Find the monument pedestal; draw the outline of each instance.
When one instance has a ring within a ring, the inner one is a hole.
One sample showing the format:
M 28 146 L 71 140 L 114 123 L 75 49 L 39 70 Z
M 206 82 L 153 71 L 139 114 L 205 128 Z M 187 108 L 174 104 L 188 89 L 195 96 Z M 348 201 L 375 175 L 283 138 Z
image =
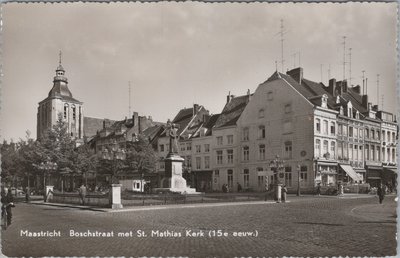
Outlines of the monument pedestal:
M 175 153 L 171 152 L 170 152 L 165 159 L 165 179 L 163 180 L 167 179 L 167 184 L 162 187 L 167 188 L 172 192 L 185 193 L 196 193 L 196 190 L 193 188 L 188 188 L 186 180 L 182 177 L 183 169 L 183 163 L 184 159 Z
M 123 208 L 123 206 L 121 202 L 121 184 L 112 184 L 111 187 L 111 208 L 114 209 L 118 209 Z

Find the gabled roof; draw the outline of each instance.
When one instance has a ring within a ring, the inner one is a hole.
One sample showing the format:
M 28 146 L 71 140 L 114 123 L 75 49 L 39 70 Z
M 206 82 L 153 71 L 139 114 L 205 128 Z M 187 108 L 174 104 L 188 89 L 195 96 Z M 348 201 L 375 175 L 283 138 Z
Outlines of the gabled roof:
M 221 114 L 215 114 L 217 115 L 212 115 L 207 117 L 206 121 L 200 124 L 193 135 L 190 137 L 193 138 L 200 137 L 200 134 L 201 130 L 205 130 L 205 132 L 204 136 L 208 136 L 212 135 L 212 129 L 215 125 L 216 122 L 220 115 Z
M 215 123 L 215 128 L 219 128 L 227 126 L 231 126 L 236 125 L 236 123 L 242 113 L 247 105 L 249 101 L 251 95 L 242 95 L 244 96 L 233 97 L 225 106 L 223 110 L 217 119 Z

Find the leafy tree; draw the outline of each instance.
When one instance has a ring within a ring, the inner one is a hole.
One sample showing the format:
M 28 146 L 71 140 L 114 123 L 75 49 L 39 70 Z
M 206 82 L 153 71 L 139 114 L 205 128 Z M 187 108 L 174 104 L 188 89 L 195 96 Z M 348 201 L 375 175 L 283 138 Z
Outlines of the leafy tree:
M 126 155 L 126 161 L 125 159 L 126 166 L 130 168 L 134 172 L 144 175 L 155 171 L 156 165 L 158 158 L 153 148 L 145 137 L 139 136 L 137 141 L 127 142 Z

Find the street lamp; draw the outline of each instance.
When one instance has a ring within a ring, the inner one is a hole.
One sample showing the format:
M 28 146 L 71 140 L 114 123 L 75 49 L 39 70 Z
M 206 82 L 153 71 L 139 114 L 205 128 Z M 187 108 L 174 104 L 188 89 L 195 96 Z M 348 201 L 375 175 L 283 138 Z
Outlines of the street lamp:
M 39 166 L 39 170 L 40 168 L 43 172 L 43 179 L 44 197 L 45 202 L 46 200 L 46 194 L 47 196 L 46 189 L 46 177 L 47 177 L 49 172 L 57 169 L 57 164 L 56 162 L 52 162 L 49 160 L 45 161 L 47 162 L 41 162 Z
M 114 148 L 109 151 L 108 152 L 107 147 L 102 153 L 102 157 L 104 160 L 108 160 L 112 162 L 111 167 L 111 183 L 113 183 L 114 179 L 114 177 L 118 171 L 118 162 L 125 159 L 126 158 L 126 154 L 124 150 L 122 150 Z
M 279 179 L 284 177 L 284 175 L 281 171 L 284 169 L 284 161 L 281 159 L 280 159 L 279 155 L 276 155 L 275 159 L 271 161 L 269 165 L 271 170 L 274 172 L 274 176 L 276 176 L 275 185 L 275 189 L 276 199 L 278 203 L 281 202 L 281 192 L 282 184 Z
M 301 192 L 300 194 L 300 174 L 301 166 L 299 165 L 297 165 L 298 179 L 298 185 L 297 192 L 297 196 L 300 196 Z

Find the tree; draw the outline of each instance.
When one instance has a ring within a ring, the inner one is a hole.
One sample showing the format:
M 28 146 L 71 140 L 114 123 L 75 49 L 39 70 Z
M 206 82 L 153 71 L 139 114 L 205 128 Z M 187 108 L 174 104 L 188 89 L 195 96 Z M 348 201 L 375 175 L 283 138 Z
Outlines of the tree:
M 143 176 L 147 174 L 155 171 L 156 165 L 158 159 L 156 154 L 153 148 L 145 137 L 139 136 L 137 141 L 127 142 L 126 153 L 126 158 L 125 162 L 127 166 L 131 168 L 133 171 L 138 173 Z

